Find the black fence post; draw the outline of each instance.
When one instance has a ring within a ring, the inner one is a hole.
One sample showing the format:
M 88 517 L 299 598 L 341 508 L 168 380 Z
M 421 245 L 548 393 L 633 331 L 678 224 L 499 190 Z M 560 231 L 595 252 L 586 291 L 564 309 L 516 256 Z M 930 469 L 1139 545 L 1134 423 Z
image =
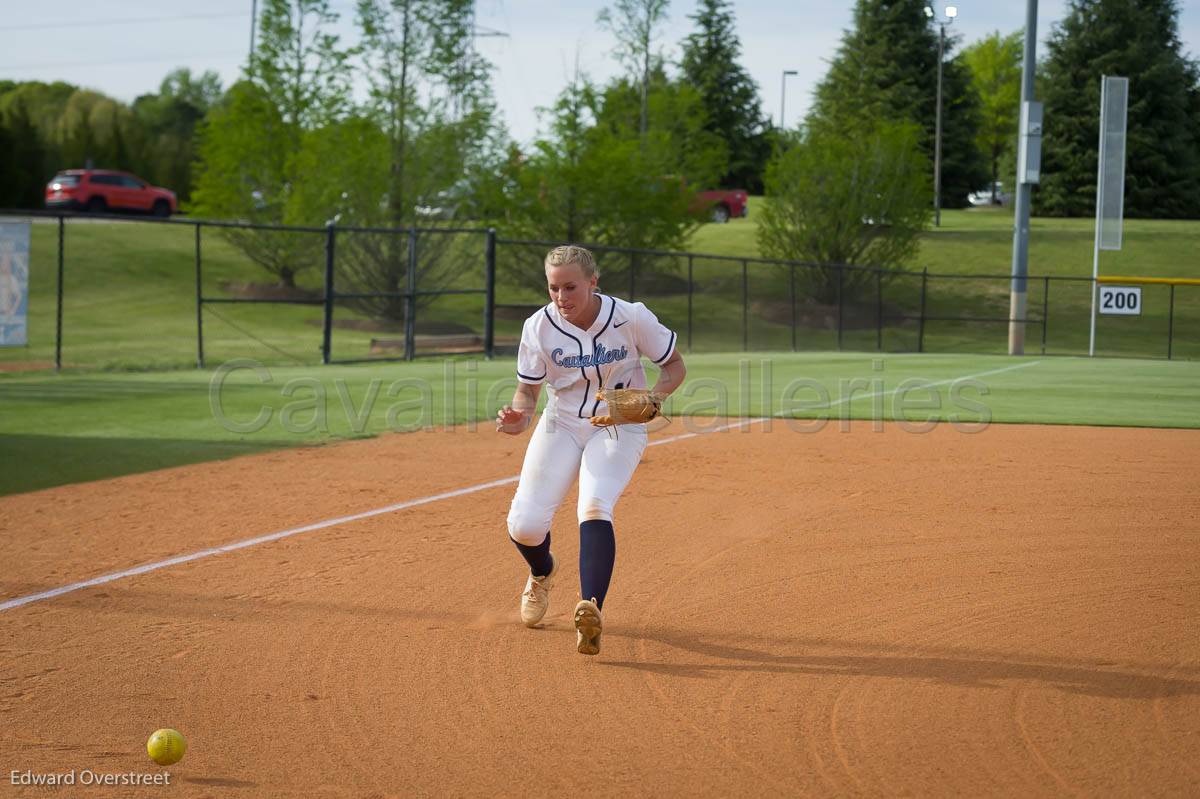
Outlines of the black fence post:
M 326 224 L 326 256 L 324 282 L 323 328 L 322 353 L 323 364 L 328 365 L 331 360 L 331 346 L 334 298 L 335 233 L 335 224 L 331 221 Z
M 485 266 L 485 292 L 484 345 L 485 358 L 491 361 L 494 357 L 494 319 L 495 297 L 496 257 L 496 232 L 494 228 L 488 228 L 486 235 Z
M 837 347 L 840 352 L 843 347 L 844 311 L 843 283 L 844 277 L 844 269 L 840 266 L 837 267 L 837 295 L 838 305 L 837 328 Z
M 62 367 L 62 339 L 64 284 L 64 231 L 65 219 L 62 215 L 58 217 L 57 290 L 55 353 L 55 371 L 60 371 Z
M 797 320 L 796 297 L 796 266 L 794 263 L 790 265 L 790 292 L 791 314 L 791 346 L 792 352 L 797 352 Z
M 1168 334 L 1168 350 L 1167 354 L 1168 360 L 1172 360 L 1173 340 L 1173 316 L 1175 292 L 1175 284 L 1170 284 L 1169 301 Z
M 876 310 L 877 324 L 877 350 L 882 352 L 883 316 L 882 279 L 882 271 L 876 271 L 877 295 L 877 306 Z
M 748 351 L 748 262 L 743 258 L 742 263 L 743 312 L 743 352 Z
M 202 317 L 203 303 L 202 288 L 201 223 L 197 222 L 195 226 L 195 289 L 196 311 L 197 349 L 197 368 L 202 370 L 205 366 L 203 343 L 203 332 Z
M 415 333 L 416 293 L 417 243 L 417 235 L 416 230 L 410 228 L 408 232 L 407 271 L 407 291 L 405 301 L 405 359 L 410 361 L 415 358 Z
M 690 355 L 692 350 L 693 338 L 693 299 L 694 285 L 693 256 L 690 252 L 688 255 L 688 284 L 687 307 L 687 350 Z
M 920 306 L 920 312 L 918 338 L 918 353 L 923 353 L 923 344 L 926 316 L 926 303 L 927 291 L 928 269 L 923 267 Z
M 636 276 L 638 253 L 632 252 L 630 253 L 629 276 L 629 302 L 635 302 L 636 282 Z
M 1050 279 L 1047 275 L 1044 279 L 1043 311 L 1042 324 L 1042 331 L 1041 354 L 1045 356 L 1047 341 L 1048 315 L 1048 295 L 1050 284 Z

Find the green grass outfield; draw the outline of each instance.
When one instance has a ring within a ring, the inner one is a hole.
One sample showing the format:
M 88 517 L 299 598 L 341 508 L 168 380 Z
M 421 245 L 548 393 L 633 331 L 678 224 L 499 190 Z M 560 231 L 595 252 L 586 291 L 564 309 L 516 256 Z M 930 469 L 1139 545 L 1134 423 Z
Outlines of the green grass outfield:
M 383 365 L 251 368 L 252 362 L 230 362 L 224 371 L 9 373 L 0 375 L 0 493 L 7 494 L 274 449 L 442 425 L 479 421 L 478 434 L 493 435 L 490 420 L 514 390 L 513 362 L 454 359 Z M 806 419 L 886 419 L 1012 422 L 1200 428 L 1200 363 L 1058 357 L 1013 358 L 1005 356 L 744 353 L 688 355 L 689 379 L 667 406 L 680 433 L 712 415 L 757 416 L 768 413 Z

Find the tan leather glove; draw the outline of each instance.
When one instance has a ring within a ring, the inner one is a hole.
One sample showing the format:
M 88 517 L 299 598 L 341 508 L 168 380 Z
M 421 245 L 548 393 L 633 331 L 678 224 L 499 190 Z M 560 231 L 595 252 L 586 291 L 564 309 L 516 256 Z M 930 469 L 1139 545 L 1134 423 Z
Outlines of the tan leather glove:
M 595 426 L 604 426 L 645 423 L 659 416 L 661 412 L 661 405 L 666 397 L 641 389 L 620 388 L 622 389 L 603 389 L 597 393 L 596 398 L 608 404 L 608 415 L 590 417 L 591 424 Z

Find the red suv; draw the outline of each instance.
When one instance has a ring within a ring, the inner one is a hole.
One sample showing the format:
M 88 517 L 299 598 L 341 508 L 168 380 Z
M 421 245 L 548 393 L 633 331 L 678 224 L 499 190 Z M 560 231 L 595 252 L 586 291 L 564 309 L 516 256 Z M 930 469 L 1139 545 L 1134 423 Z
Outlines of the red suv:
M 160 217 L 167 217 L 177 211 L 177 195 L 166 189 L 153 186 L 129 173 L 111 170 L 64 170 L 53 177 L 45 188 L 45 204 L 47 208 L 83 209 L 98 213 L 121 210 L 148 212 Z
M 712 222 L 723 223 L 728 222 L 731 217 L 746 217 L 748 213 L 748 196 L 745 190 L 737 189 L 735 190 L 715 190 L 699 192 L 693 202 L 691 210 L 695 213 L 708 215 Z

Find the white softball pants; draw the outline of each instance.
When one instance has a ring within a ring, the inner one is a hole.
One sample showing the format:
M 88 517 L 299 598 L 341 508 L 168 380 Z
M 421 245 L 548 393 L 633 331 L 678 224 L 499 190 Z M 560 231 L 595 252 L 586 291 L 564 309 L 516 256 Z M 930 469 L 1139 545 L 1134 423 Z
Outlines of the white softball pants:
M 614 506 L 633 475 L 647 444 L 647 434 L 643 425 L 622 425 L 616 430 L 593 427 L 587 419 L 572 419 L 544 413 L 536 426 L 525 455 L 519 483 L 507 518 L 509 535 L 519 543 L 532 546 L 541 544 L 550 529 L 553 516 L 577 476 L 579 493 L 577 512 L 579 521 L 596 520 L 612 521 Z

